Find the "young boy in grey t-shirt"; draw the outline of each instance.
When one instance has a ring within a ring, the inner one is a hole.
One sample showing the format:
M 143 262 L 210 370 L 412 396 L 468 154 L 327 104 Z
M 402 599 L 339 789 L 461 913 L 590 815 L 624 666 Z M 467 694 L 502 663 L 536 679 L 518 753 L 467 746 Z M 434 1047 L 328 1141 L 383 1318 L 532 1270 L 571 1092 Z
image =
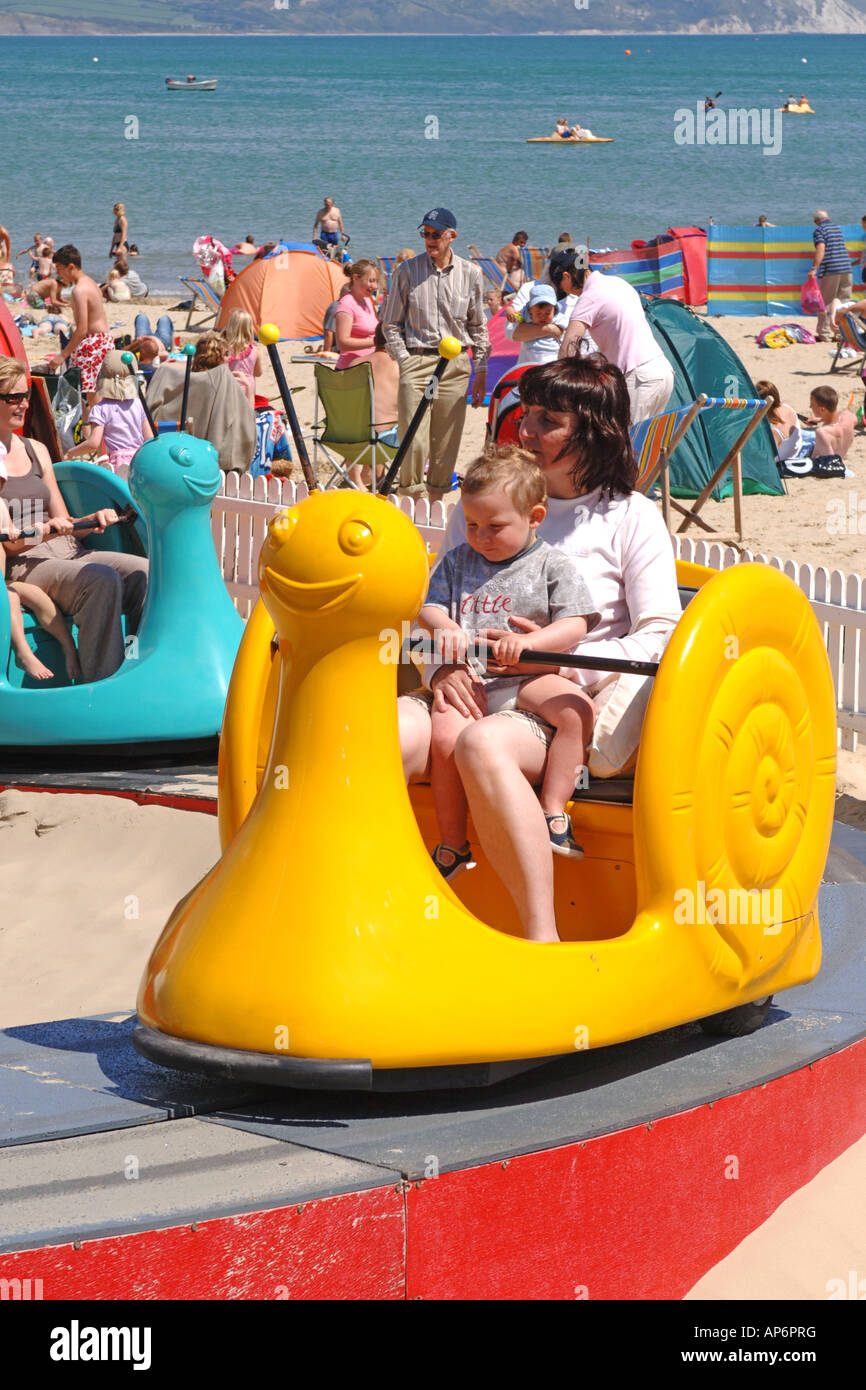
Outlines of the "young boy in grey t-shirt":
M 472 641 L 486 642 L 486 631 L 507 629 L 510 616 L 527 617 L 541 626 L 535 631 L 501 637 L 490 642 L 497 672 L 482 674 L 489 715 L 517 708 L 545 719 L 556 731 L 550 747 L 540 799 L 554 852 L 577 857 L 583 853 L 573 838 L 565 807 L 574 790 L 576 770 L 583 766 L 593 723 L 593 702 L 578 686 L 557 674 L 531 676 L 529 667 L 517 667 L 523 651 L 554 652 L 574 647 L 599 618 L 587 588 L 571 560 L 535 535 L 546 514 L 546 483 L 532 455 L 513 447 L 482 457 L 471 465 L 461 486 L 468 541 L 446 554 L 433 572 L 427 598 L 417 621 L 432 633 L 438 650 L 449 662 L 465 662 Z M 432 856 L 446 880 L 470 865 L 472 856 L 466 839 L 467 803 L 454 756 L 456 741 L 470 718 L 450 707 L 432 712 L 431 781 L 441 839 Z

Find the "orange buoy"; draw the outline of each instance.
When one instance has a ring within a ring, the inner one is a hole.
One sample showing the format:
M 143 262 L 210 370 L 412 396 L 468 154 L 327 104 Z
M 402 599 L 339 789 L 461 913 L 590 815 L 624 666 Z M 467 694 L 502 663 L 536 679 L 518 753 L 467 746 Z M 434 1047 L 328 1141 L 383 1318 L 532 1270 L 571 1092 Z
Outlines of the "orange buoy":
M 631 56 L 631 50 L 627 49 L 626 48 L 625 53 L 627 56 Z

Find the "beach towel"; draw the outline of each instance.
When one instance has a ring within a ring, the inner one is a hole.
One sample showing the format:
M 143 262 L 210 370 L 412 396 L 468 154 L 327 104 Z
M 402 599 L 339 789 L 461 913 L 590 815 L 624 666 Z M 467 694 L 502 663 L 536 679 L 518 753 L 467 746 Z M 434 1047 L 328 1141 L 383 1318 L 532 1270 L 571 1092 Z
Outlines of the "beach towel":
M 835 454 L 822 456 L 797 459 L 791 459 L 780 465 L 780 474 L 784 477 L 812 477 L 820 479 L 835 478 L 850 476 L 849 472 L 846 468 L 841 456 Z
M 756 341 L 760 347 L 779 348 L 795 343 L 815 343 L 816 339 L 812 332 L 795 323 L 769 325 L 756 336 Z
M 209 370 L 191 374 L 189 382 L 187 432 L 210 441 L 218 451 L 220 468 L 246 472 L 255 453 L 256 431 L 252 407 L 244 391 L 232 376 L 224 363 Z M 153 375 L 147 391 L 148 404 L 156 421 L 178 421 L 185 376 L 184 368 L 172 361 L 161 365 Z
M 256 449 L 249 471 L 252 476 L 270 475 L 273 459 L 290 460 L 292 456 L 283 417 L 270 408 L 258 408 L 256 412 L 255 420 L 256 430 Z

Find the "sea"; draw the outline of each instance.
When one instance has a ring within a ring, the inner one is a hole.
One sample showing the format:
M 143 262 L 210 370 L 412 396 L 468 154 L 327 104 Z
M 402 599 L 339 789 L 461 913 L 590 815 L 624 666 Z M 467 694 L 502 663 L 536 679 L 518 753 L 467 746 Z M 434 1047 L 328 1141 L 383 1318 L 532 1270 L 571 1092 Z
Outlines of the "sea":
M 153 290 L 173 294 L 180 275 L 194 272 L 192 241 L 208 232 L 231 246 L 251 232 L 256 240 L 308 240 L 324 195 L 333 196 L 342 210 L 353 256 L 374 256 L 421 245 L 417 225 L 432 207 L 444 206 L 456 213 L 460 251 L 472 243 L 491 255 L 517 230 L 526 230 L 533 245 L 549 245 L 564 231 L 597 247 L 621 248 L 674 226 L 753 223 L 762 212 L 775 224 L 809 223 L 815 206 L 825 206 L 835 221 L 855 223 L 866 210 L 862 176 L 864 36 L 616 36 L 604 37 L 2 37 L 5 78 L 0 94 L 0 124 L 5 152 L 0 191 L 0 222 L 11 231 L 14 252 L 26 246 L 36 231 L 79 246 L 91 271 L 106 273 L 116 200 L 126 204 L 130 239 L 141 248 L 136 268 Z M 708 144 L 677 142 L 690 132 L 684 116 L 718 93 L 718 106 L 764 111 L 764 143 Z M 571 146 L 526 144 L 527 137 L 548 135 L 561 115 L 614 143 Z M 168 92 L 165 77 L 217 77 L 216 92 Z M 815 115 L 773 115 L 789 94 L 807 94 Z

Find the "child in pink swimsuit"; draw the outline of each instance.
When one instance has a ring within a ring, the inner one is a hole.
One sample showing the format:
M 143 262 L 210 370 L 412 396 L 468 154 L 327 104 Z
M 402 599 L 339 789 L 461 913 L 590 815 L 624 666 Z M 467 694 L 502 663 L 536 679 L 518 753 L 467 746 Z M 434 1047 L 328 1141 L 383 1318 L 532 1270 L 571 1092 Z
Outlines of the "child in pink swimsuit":
M 225 330 L 225 338 L 229 345 L 229 355 L 227 362 L 230 371 L 245 391 L 251 405 L 254 405 L 255 391 L 255 378 L 261 375 L 262 365 L 258 346 L 255 340 L 255 328 L 251 315 L 243 310 L 233 310 Z

